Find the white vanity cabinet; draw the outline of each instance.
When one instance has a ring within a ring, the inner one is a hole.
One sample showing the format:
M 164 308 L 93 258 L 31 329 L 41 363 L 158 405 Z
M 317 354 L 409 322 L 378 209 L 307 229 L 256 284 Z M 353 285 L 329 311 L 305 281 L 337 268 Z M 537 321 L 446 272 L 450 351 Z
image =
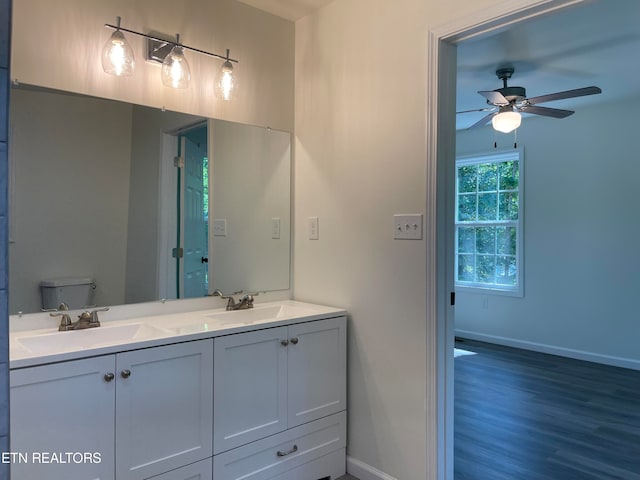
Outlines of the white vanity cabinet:
M 338 317 L 219 337 L 214 341 L 214 454 L 228 451 L 266 437 L 346 410 L 346 317 Z M 231 477 L 224 476 L 215 480 L 226 480 Z
M 126 480 L 142 480 L 212 456 L 212 413 L 213 381 L 212 376 L 213 340 L 208 339 L 133 351 L 98 357 L 15 370 L 11 371 L 11 451 L 27 453 L 29 462 L 12 464 L 12 480 L 29 480 L 39 478 L 67 480 L 111 479 Z M 79 463 L 51 463 L 32 462 L 32 455 L 59 453 L 99 454 L 100 463 L 83 460 Z

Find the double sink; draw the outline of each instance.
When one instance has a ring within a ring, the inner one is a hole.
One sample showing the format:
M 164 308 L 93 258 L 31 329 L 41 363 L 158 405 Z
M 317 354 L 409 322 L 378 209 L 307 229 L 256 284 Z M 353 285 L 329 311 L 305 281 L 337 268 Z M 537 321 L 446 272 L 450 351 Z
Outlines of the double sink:
M 88 350 L 108 346 L 153 340 L 229 329 L 234 327 L 253 326 L 264 323 L 312 315 L 318 312 L 311 305 L 288 301 L 275 304 L 258 304 L 253 308 L 245 310 L 229 311 L 214 310 L 191 312 L 175 315 L 147 317 L 141 321 L 133 320 L 129 321 L 103 322 L 102 327 L 62 332 L 41 331 L 22 332 L 14 338 L 15 346 L 34 355 L 51 355 L 66 352 Z

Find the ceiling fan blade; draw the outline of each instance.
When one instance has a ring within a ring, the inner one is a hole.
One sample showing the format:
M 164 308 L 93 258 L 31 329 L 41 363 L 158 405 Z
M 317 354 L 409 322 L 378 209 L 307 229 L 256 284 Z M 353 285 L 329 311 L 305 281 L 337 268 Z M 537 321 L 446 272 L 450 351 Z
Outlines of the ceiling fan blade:
M 485 125 L 492 117 L 496 115 L 496 112 L 492 112 L 485 116 L 477 122 L 472 125 L 466 129 L 468 130 Z
M 564 118 L 569 116 L 576 112 L 575 111 L 544 107 L 536 106 L 524 106 L 518 109 L 525 113 L 527 113 L 546 116 L 556 118 Z
M 509 105 L 510 102 L 499 92 L 495 91 L 478 91 L 478 93 L 486 98 L 489 103 L 496 105 Z
M 470 110 L 460 111 L 456 112 L 456 114 L 460 114 L 478 112 L 485 112 L 494 111 L 495 109 L 496 108 L 488 107 L 486 108 L 474 109 Z
M 602 92 L 600 88 L 595 86 L 586 87 L 577 89 L 554 93 L 530 98 L 525 100 L 524 103 L 531 105 L 552 101 L 589 95 L 598 94 Z

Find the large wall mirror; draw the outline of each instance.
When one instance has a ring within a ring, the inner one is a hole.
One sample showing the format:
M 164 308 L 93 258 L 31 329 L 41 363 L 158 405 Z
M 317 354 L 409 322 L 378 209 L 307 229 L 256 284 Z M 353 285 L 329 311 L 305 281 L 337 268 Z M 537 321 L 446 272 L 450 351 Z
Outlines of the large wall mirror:
M 96 279 L 95 302 L 100 305 L 116 305 L 165 299 L 199 297 L 218 289 L 224 292 L 287 290 L 290 282 L 290 201 L 291 154 L 290 133 L 218 120 L 208 119 L 131 104 L 32 87 L 13 87 L 11 94 L 10 125 L 10 313 L 41 311 L 40 281 L 62 277 L 90 277 Z

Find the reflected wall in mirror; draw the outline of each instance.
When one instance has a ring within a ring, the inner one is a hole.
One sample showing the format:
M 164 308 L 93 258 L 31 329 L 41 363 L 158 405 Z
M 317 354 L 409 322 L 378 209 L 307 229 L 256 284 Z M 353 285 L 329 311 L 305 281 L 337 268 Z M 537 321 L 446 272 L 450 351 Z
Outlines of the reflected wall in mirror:
M 270 291 L 289 289 L 290 259 L 290 133 L 203 118 L 96 98 L 35 88 L 13 87 L 11 94 L 10 131 L 11 138 L 10 249 L 10 312 L 37 312 L 42 308 L 39 284 L 44 279 L 75 276 L 92 277 L 96 280 L 95 302 L 101 306 L 203 295 L 217 287 L 226 292 L 238 290 Z M 201 191 L 189 197 L 187 141 L 199 146 Z M 186 289 L 192 272 L 183 265 L 195 256 L 204 268 L 200 288 Z M 205 236 L 204 250 L 190 249 L 190 239 L 195 231 Z M 173 166 L 176 156 L 183 158 L 184 169 Z M 226 224 L 225 232 L 214 231 L 215 225 Z M 182 248 L 185 254 L 181 259 L 172 256 Z M 197 226 L 188 222 L 197 217 Z

